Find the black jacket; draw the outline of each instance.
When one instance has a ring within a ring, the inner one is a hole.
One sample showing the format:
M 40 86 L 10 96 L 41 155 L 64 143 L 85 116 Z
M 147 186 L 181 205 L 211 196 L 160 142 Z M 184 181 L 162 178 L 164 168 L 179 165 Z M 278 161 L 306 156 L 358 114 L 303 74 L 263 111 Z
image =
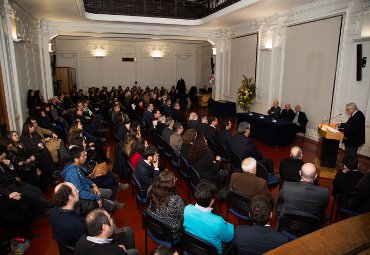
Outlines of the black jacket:
M 344 138 L 345 136 L 344 142 L 346 146 L 354 147 L 358 147 L 365 143 L 365 118 L 364 114 L 360 111 L 358 110 L 355 114 L 348 119 L 346 123 L 342 125 L 344 128 Z

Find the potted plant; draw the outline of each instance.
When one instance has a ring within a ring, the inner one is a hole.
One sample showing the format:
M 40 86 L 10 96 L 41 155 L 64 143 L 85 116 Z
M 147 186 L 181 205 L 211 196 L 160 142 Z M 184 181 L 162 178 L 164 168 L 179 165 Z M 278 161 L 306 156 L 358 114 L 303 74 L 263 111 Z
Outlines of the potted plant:
M 237 103 L 243 111 L 249 112 L 250 110 L 250 106 L 253 102 L 256 96 L 256 86 L 255 81 L 251 78 L 247 77 L 243 74 L 243 79 L 240 88 L 238 89 L 237 96 Z

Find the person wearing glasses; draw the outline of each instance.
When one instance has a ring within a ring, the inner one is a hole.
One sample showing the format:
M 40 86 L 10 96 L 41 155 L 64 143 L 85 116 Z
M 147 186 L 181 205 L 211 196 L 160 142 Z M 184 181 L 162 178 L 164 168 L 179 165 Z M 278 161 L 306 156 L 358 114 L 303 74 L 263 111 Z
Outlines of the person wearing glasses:
M 365 143 L 365 118 L 364 114 L 360 111 L 355 103 L 348 103 L 346 106 L 346 111 L 349 118 L 346 123 L 341 123 L 339 127 L 344 133 L 344 138 L 343 142 L 345 145 L 345 155 L 342 162 L 344 162 L 350 159 L 356 159 L 358 148 Z

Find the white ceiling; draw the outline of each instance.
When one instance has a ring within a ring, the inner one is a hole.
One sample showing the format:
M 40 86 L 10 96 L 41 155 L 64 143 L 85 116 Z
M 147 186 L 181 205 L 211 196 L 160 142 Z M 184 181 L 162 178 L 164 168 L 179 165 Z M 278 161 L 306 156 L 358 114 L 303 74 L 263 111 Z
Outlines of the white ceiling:
M 202 25 L 196 26 L 198 28 L 210 28 L 214 29 L 230 27 L 253 20 L 259 20 L 275 14 L 279 14 L 287 11 L 295 7 L 313 2 L 315 0 L 241 0 L 250 4 L 248 7 L 240 9 L 228 14 L 221 16 L 217 13 L 212 15 L 213 19 Z M 13 1 L 22 7 L 32 14 L 35 18 L 45 20 L 54 21 L 77 22 L 85 22 L 90 21 L 85 16 L 85 14 L 82 0 L 15 0 Z M 128 22 L 120 22 L 124 24 Z

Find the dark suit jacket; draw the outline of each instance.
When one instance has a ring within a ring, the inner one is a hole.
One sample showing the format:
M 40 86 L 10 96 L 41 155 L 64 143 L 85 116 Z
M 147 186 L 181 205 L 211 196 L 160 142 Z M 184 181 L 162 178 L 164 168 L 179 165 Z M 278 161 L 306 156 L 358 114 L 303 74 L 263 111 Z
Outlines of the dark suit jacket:
M 281 109 L 278 105 L 275 109 L 275 107 L 271 107 L 268 111 L 268 115 L 272 116 L 273 117 L 279 117 L 279 116 L 281 112 Z
M 123 142 L 125 141 L 128 131 L 124 123 L 122 122 L 121 122 L 118 127 L 117 133 L 117 137 Z
M 299 112 L 298 119 L 298 123 L 300 124 L 299 131 L 305 133 L 306 131 L 306 125 L 308 121 L 308 120 L 305 113 L 303 112 Z
M 186 121 L 186 116 L 181 111 L 174 109 L 173 112 L 173 120 L 174 118 L 175 122 L 186 123 L 187 119 Z
M 197 120 L 188 120 L 187 123 L 188 128 L 192 128 L 198 131 L 200 124 L 201 123 Z
M 207 129 L 209 125 L 205 123 L 201 123 L 201 121 L 198 127 L 197 131 L 204 135 L 206 134 L 206 129 Z
M 42 138 L 36 131 L 32 133 L 32 136 L 28 136 L 22 135 L 21 137 L 21 141 L 25 148 L 26 152 L 33 154 L 41 151 L 40 147 L 37 146 L 39 145 L 37 144 L 42 143 Z M 45 148 L 47 147 L 45 146 L 44 146 Z
M 288 110 L 284 109 L 283 109 L 279 117 L 279 118 L 283 119 L 287 121 L 293 121 L 295 115 L 293 110 L 291 109 Z
M 294 214 L 311 217 L 317 218 L 321 218 L 322 214 L 324 210 L 328 204 L 328 189 L 325 187 L 316 186 L 315 184 L 301 181 L 302 182 L 285 182 L 282 188 L 279 193 L 279 202 L 281 205 L 281 209 L 280 214 L 281 218 L 284 214 Z
M 215 142 L 217 139 L 216 132 L 216 128 L 213 127 L 209 125 L 206 128 L 205 126 L 205 131 L 204 135 L 208 138 L 209 138 L 213 141 Z
M 257 161 L 262 159 L 263 158 L 261 153 L 256 147 L 252 139 L 243 135 L 237 135 L 232 138 L 231 143 L 231 150 L 233 151 L 243 159 L 247 158 L 248 157 L 252 157 L 256 159 Z
M 236 227 L 233 240 L 233 246 L 236 247 L 238 255 L 263 254 L 280 246 L 288 242 L 289 238 L 285 235 L 281 233 L 277 232 L 268 226 L 253 225 L 253 226 L 244 225 L 240 225 Z
M 141 159 L 138 163 L 135 170 L 135 175 L 142 186 L 143 189 L 146 190 L 153 184 L 154 180 L 154 179 L 159 173 L 159 171 L 153 169 L 155 168 L 151 165 L 149 165 L 143 160 L 145 159 Z
M 164 110 L 164 115 L 167 117 L 173 117 L 173 108 L 167 105 L 165 105 Z
M 350 171 L 346 173 L 341 172 L 337 173 L 333 182 L 333 193 L 336 194 L 340 194 L 344 195 L 349 193 L 350 192 L 356 191 L 356 186 L 361 179 L 365 175 L 359 171 Z
M 153 128 L 153 122 L 152 124 L 153 118 L 153 112 L 152 112 L 147 109 L 144 113 L 144 117 L 143 115 L 145 123 L 148 128 L 151 129 Z
M 212 180 L 219 179 L 219 172 L 220 162 L 215 160 L 215 157 L 210 153 L 206 153 L 201 157 L 202 158 L 193 164 L 192 164 L 198 173 L 201 179 L 208 179 Z
M 282 180 L 286 180 L 288 178 L 296 178 L 298 182 L 301 178 L 299 171 L 300 171 L 302 166 L 305 163 L 300 159 L 294 159 L 290 158 L 288 159 L 283 159 L 281 160 L 279 170 L 280 176 Z
M 163 131 L 166 127 L 166 125 L 160 122 L 158 122 L 156 128 L 156 133 L 161 136 L 162 136 L 162 133 Z
M 162 136 L 163 140 L 167 142 L 169 145 L 170 143 L 170 138 L 173 133 L 174 133 L 173 129 L 171 129 L 167 127 L 165 128 L 164 128 L 162 132 Z
M 342 125 L 340 125 L 344 127 L 344 138 L 345 136 L 344 142 L 346 146 L 354 147 L 358 147 L 365 143 L 365 118 L 364 114 L 360 111 L 358 110 L 355 114 L 348 119 L 347 122 Z
M 218 137 L 218 142 L 223 145 L 229 150 L 231 149 L 231 141 L 233 137 L 232 136 L 230 132 L 224 129 L 223 129 L 219 132 Z
M 251 173 L 247 173 L 243 172 L 244 173 L 234 173 L 231 175 L 230 184 L 230 188 L 240 193 L 250 199 L 255 196 L 258 195 L 262 195 L 266 197 L 267 199 L 271 200 L 271 195 L 268 191 L 267 183 L 264 179 L 260 178 L 255 175 Z

